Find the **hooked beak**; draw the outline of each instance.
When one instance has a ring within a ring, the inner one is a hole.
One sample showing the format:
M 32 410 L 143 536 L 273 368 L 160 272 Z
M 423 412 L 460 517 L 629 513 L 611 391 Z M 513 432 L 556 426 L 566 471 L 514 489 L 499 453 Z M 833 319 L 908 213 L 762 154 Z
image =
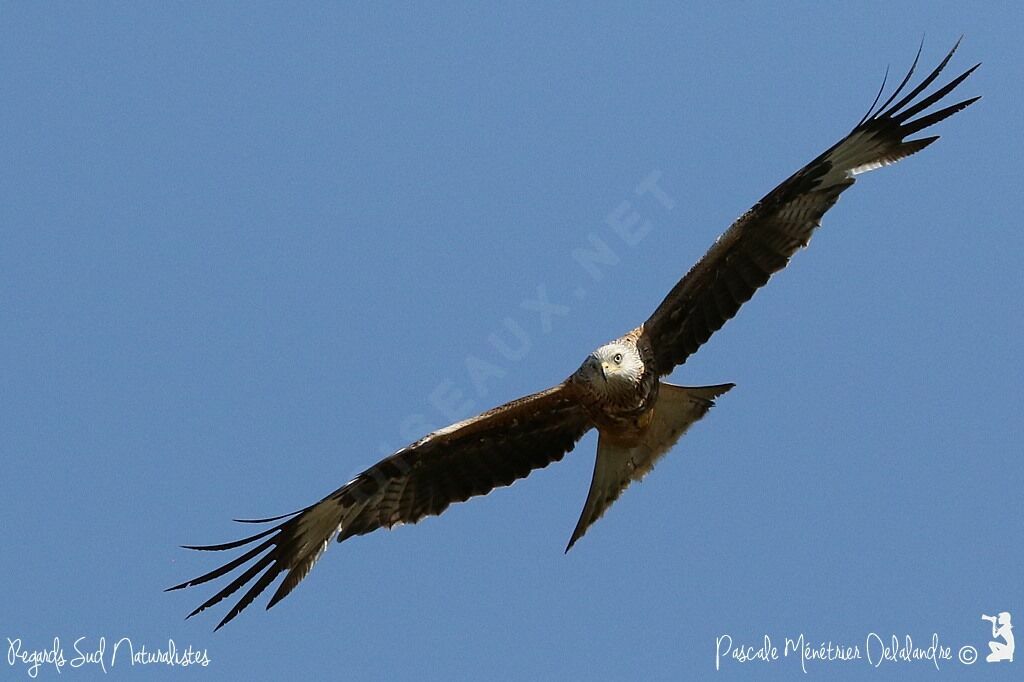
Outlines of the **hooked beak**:
M 592 355 L 587 358 L 586 364 L 588 368 L 595 372 L 600 374 L 602 380 L 607 381 L 606 364 L 602 362 L 596 357 Z

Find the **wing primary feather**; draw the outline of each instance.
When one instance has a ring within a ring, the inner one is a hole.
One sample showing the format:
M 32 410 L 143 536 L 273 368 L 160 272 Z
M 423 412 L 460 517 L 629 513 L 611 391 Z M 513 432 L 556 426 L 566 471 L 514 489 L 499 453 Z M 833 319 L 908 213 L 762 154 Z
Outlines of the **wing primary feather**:
M 884 112 L 880 116 L 891 116 L 925 90 L 940 74 L 944 69 L 959 47 L 962 37 L 962 35 L 949 52 L 940 63 L 929 75 L 901 100 L 886 111 L 885 106 L 881 108 Z
M 272 517 L 257 519 L 252 519 L 238 518 L 232 520 L 239 523 L 254 524 L 261 524 L 274 522 L 295 516 L 309 509 L 309 506 L 292 512 Z
M 274 558 L 272 553 L 266 555 L 247 569 L 234 580 L 200 605 L 185 617 L 186 619 L 194 616 L 206 609 L 218 603 L 235 592 L 242 587 L 263 570 L 272 564 Z
M 857 128 L 870 118 L 881 96 L 884 91 L 889 73 L 889 67 L 887 64 L 883 77 L 881 85 L 872 103 L 867 111 L 854 127 Z
M 229 550 L 249 544 L 280 529 L 281 525 L 239 540 L 220 544 L 210 545 L 182 545 L 182 548 L 200 551 L 218 551 Z
M 304 579 L 318 559 L 320 554 L 327 548 L 322 546 L 315 554 L 309 555 L 298 565 L 291 569 L 268 602 L 266 608 L 268 610 L 290 594 L 293 589 Z
M 973 66 L 945 86 L 941 88 L 931 95 L 908 109 L 890 117 L 897 123 L 902 124 L 917 114 L 923 111 L 940 100 L 948 94 L 975 71 L 980 65 L 980 63 Z
M 889 97 L 878 107 L 878 111 L 884 111 L 889 105 L 899 94 L 908 83 L 916 69 L 923 49 L 924 39 L 923 36 L 914 59 L 909 69 L 901 82 Z M 871 117 L 867 116 L 858 123 L 858 127 Z M 871 109 L 874 110 L 874 104 Z
M 273 544 L 273 540 L 268 540 L 226 564 L 214 570 L 195 578 L 189 580 L 177 585 L 166 589 L 165 591 L 172 591 L 202 584 L 219 577 L 231 571 L 247 562 L 261 553 Z
M 216 627 L 215 632 L 232 620 L 264 591 L 267 586 L 275 579 L 282 569 L 279 564 L 271 564 L 269 568 L 265 572 L 238 601 Z M 232 592 L 240 586 L 237 581 L 233 585 L 228 587 L 233 587 Z M 250 575 L 245 582 L 253 577 Z
M 906 135 L 911 135 L 931 126 L 960 111 L 980 99 L 980 95 L 960 102 L 935 112 L 931 114 L 911 122 L 905 124 L 902 128 Z

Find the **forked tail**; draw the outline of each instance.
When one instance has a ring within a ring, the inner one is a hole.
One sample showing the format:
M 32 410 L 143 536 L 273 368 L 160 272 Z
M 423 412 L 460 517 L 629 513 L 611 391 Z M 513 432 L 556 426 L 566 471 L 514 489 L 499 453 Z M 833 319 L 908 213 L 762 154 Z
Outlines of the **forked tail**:
M 625 445 L 601 434 L 599 438 L 594 472 L 587 500 L 578 523 L 566 548 L 566 553 L 586 531 L 619 496 L 632 481 L 640 480 L 651 470 L 658 459 L 671 449 L 692 424 L 700 420 L 714 404 L 714 400 L 732 388 L 734 384 L 697 387 L 683 387 L 661 382 L 651 423 L 637 444 Z

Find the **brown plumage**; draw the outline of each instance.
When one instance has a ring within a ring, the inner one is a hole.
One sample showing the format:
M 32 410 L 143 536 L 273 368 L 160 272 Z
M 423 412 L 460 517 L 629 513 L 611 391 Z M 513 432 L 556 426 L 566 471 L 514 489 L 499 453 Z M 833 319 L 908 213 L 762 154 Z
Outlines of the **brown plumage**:
M 600 432 L 595 470 L 587 500 L 566 552 L 632 481 L 640 479 L 733 384 L 684 388 L 661 381 L 705 342 L 810 239 L 822 217 L 861 172 L 891 164 L 930 145 L 938 136 L 910 140 L 906 138 L 969 106 L 977 97 L 964 100 L 922 116 L 926 109 L 939 102 L 973 72 L 977 65 L 928 95 L 923 95 L 956 51 L 956 45 L 935 70 L 897 102 L 913 73 L 918 59 L 895 91 L 876 109 L 885 84 L 866 115 L 849 134 L 766 195 L 732 225 L 666 297 L 647 321 L 622 337 L 593 351 L 577 371 L 558 386 L 517 400 L 435 432 L 387 457 L 316 503 L 291 514 L 246 523 L 275 523 L 270 529 L 230 543 L 188 547 L 209 552 L 252 547 L 222 567 L 168 589 L 174 590 L 205 583 L 249 566 L 191 613 L 189 617 L 248 587 L 217 627 L 227 624 L 280 575 L 285 575 L 266 608 L 283 599 L 308 573 L 331 542 L 442 513 L 450 504 L 488 493 L 561 459 L 593 427 Z

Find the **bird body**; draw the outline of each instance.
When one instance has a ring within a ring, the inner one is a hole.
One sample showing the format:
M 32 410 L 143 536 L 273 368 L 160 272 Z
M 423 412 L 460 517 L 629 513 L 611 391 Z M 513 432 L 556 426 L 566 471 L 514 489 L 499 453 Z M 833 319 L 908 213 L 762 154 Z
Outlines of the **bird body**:
M 568 380 L 568 384 L 577 389 L 579 398 L 599 431 L 627 440 L 647 424 L 658 393 L 659 381 L 650 344 L 642 339 L 639 328 L 595 350 Z

